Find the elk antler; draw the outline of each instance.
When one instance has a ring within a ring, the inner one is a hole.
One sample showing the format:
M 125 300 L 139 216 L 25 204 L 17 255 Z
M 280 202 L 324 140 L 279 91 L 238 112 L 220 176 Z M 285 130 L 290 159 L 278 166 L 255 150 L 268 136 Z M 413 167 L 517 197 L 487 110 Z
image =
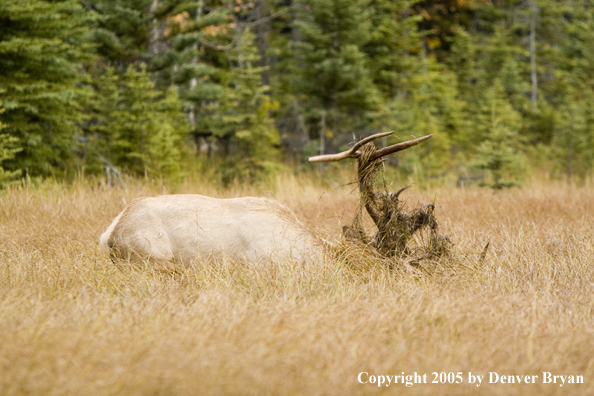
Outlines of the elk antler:
M 399 200 L 398 198 L 401 193 L 405 190 L 413 186 L 412 185 L 412 184 L 408 185 L 407 185 L 401 188 L 397 191 L 394 193 L 392 193 L 388 194 L 389 198 L 391 198 L 393 202 L 398 202 Z
M 337 161 L 348 158 L 360 158 L 361 153 L 358 149 L 365 144 L 373 140 L 390 135 L 394 132 L 387 132 L 375 134 L 361 140 L 348 150 L 344 152 L 335 154 L 320 155 L 308 158 L 308 162 L 324 162 Z M 412 140 L 392 145 L 378 150 L 373 153 L 369 161 L 371 161 L 399 151 L 407 149 L 420 143 L 432 137 L 432 135 L 428 135 Z

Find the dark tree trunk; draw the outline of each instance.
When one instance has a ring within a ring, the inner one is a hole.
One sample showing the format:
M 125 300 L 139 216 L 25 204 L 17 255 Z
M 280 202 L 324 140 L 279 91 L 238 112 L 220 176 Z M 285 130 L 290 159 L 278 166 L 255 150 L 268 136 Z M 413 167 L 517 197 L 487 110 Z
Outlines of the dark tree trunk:
M 270 77 L 269 64 L 267 54 L 267 42 L 266 35 L 268 28 L 268 22 L 262 22 L 257 24 L 256 28 L 257 30 L 257 42 L 258 52 L 260 60 L 260 66 L 264 68 L 261 73 L 261 78 L 263 86 L 270 86 Z M 265 0 L 258 0 L 256 3 L 256 20 L 259 21 L 264 18 L 265 10 Z

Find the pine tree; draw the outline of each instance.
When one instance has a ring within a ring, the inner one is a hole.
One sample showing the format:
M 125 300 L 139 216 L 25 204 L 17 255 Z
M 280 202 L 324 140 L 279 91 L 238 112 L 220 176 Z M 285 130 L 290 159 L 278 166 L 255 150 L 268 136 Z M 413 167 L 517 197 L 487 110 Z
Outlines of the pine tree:
M 184 149 L 186 140 L 189 130 L 189 125 L 186 117 L 182 109 L 181 103 L 178 97 L 176 88 L 172 86 L 167 90 L 164 98 L 157 102 L 158 115 L 156 121 L 156 130 L 149 136 L 147 152 L 147 167 L 151 173 L 161 178 L 165 177 L 174 178 L 180 177 L 183 173 L 184 169 L 182 165 L 182 160 L 186 154 Z
M 117 163 L 118 158 L 112 158 L 112 144 L 116 141 L 114 121 L 114 118 L 118 109 L 120 88 L 119 83 L 120 79 L 114 68 L 110 66 L 105 69 L 97 69 L 95 74 L 92 77 L 92 84 L 93 94 L 87 105 L 86 124 L 85 138 L 78 149 L 84 165 L 86 172 L 93 174 L 99 173 L 105 166 L 110 167 Z
M 387 102 L 376 115 L 377 119 L 381 124 L 383 130 L 394 130 L 395 134 L 400 140 L 404 140 L 413 135 L 417 137 L 432 134 L 433 138 L 421 147 L 406 154 L 400 164 L 401 171 L 405 174 L 415 173 L 420 177 L 442 177 L 454 163 L 451 153 L 452 146 L 457 146 L 459 150 L 463 136 L 462 132 L 465 127 L 465 103 L 458 99 L 457 81 L 455 74 L 449 72 L 436 62 L 433 56 L 427 57 L 423 51 L 419 56 L 409 61 L 416 63 L 415 67 L 408 72 L 408 79 L 399 86 L 400 93 Z
M 91 32 L 91 38 L 96 45 L 99 56 L 119 71 L 124 71 L 128 65 L 146 57 L 145 51 L 149 38 L 149 32 L 153 17 L 149 11 L 152 0 L 85 0 L 84 6 L 97 17 L 97 25 Z
M 396 2 L 389 0 L 375 0 L 370 5 L 371 21 L 373 28 L 370 29 L 370 38 L 363 48 L 367 55 L 373 61 L 369 63 L 370 74 L 374 82 L 385 98 L 390 99 L 405 92 L 407 83 L 410 77 L 419 65 L 419 60 L 422 49 L 422 37 L 417 27 L 422 17 L 412 15 L 411 6 L 416 2 L 412 0 L 400 1 Z
M 93 22 L 92 16 L 84 11 L 77 0 L 52 1 L 38 0 L 3 0 L 0 5 L 0 85 L 3 89 L 0 98 L 6 111 L 4 115 L 8 133 L 19 140 L 22 150 L 4 164 L 10 170 L 25 169 L 32 175 L 48 174 L 71 166 L 73 158 L 72 151 L 74 137 L 79 135 L 82 116 L 80 107 L 81 99 L 88 93 L 82 83 L 86 79 L 81 72 L 81 64 L 93 60 L 93 52 L 87 42 L 89 28 Z
M 476 9 L 482 5 L 490 5 L 494 3 L 481 0 L 425 0 L 413 2 L 410 6 L 409 14 L 414 13 L 415 16 L 419 16 L 418 29 L 418 33 L 422 34 L 425 47 L 434 55 L 435 55 L 441 60 L 448 57 L 452 42 L 451 38 L 455 35 L 456 31 L 461 27 L 465 29 L 478 23 L 483 22 L 476 16 Z
M 560 100 L 564 95 L 560 94 L 565 88 L 558 78 L 559 74 L 558 65 L 566 34 L 563 30 L 564 21 L 568 14 L 566 5 L 553 0 L 526 1 L 506 0 L 498 4 L 477 2 L 470 6 L 475 18 L 473 23 L 457 28 L 453 40 L 452 50 L 447 62 L 451 70 L 457 73 L 463 100 L 468 103 L 470 117 L 479 112 L 485 91 L 498 79 L 503 86 L 506 98 L 523 120 L 520 134 L 527 139 L 523 140 L 533 145 L 545 145 L 550 144 L 554 128 L 553 117 Z M 472 144 L 478 143 L 470 134 L 468 142 Z
M 254 35 L 247 28 L 239 40 L 237 47 L 229 52 L 229 58 L 235 64 L 228 76 L 229 79 L 220 103 L 217 126 L 216 135 L 235 147 L 233 151 L 228 146 L 228 152 L 233 155 L 222 165 L 226 168 L 222 180 L 227 184 L 235 179 L 254 181 L 274 168 L 273 160 L 276 156 L 279 143 L 279 135 L 270 113 L 279 106 L 267 94 L 269 87 L 261 85 L 261 73 L 262 69 L 259 65 L 259 57 L 254 41 Z
M 113 114 L 112 126 L 113 130 L 113 138 L 110 144 L 110 157 L 114 159 L 115 163 L 126 168 L 130 171 L 137 174 L 147 174 L 147 149 L 149 138 L 156 129 L 156 124 L 154 110 L 154 104 L 160 94 L 154 87 L 149 75 L 146 71 L 146 65 L 142 64 L 138 72 L 133 65 L 129 65 L 123 77 L 118 98 L 118 108 Z
M 302 99 L 303 105 L 312 123 L 319 125 L 315 130 L 325 130 L 326 135 L 321 138 L 346 136 L 370 126 L 369 122 L 366 118 L 367 112 L 376 108 L 379 100 L 379 95 L 370 75 L 369 60 L 362 48 L 370 41 L 370 14 L 367 0 L 311 0 L 304 2 L 298 23 L 300 36 L 300 41 L 296 43 L 297 59 L 301 64 L 295 80 L 294 91 Z
M 496 80 L 493 86 L 487 90 L 477 121 L 477 134 L 482 140 L 476 150 L 474 166 L 487 172 L 488 177 L 486 184 L 495 189 L 516 186 L 521 182 L 524 168 L 523 157 L 519 149 L 521 140 L 519 133 L 522 123 L 521 115 L 515 111 L 505 96 L 503 87 L 499 80 Z
M 162 93 L 156 90 L 144 63 L 138 71 L 130 64 L 125 74 L 119 97 L 118 111 L 114 114 L 114 126 L 115 134 L 112 146 L 118 164 L 124 164 L 130 170 L 138 174 L 149 174 L 158 175 L 177 170 L 175 164 L 181 163 L 181 151 L 179 146 L 182 142 L 182 136 L 187 133 L 187 125 L 174 92 L 170 91 L 165 100 L 161 99 Z M 164 159 L 163 154 L 168 154 L 170 158 Z M 166 153 L 158 154 L 161 149 Z
M 222 6 L 219 1 L 199 0 L 197 1 L 162 1 L 160 5 L 161 13 L 166 17 L 166 28 L 164 35 L 169 44 L 168 48 L 152 62 L 152 67 L 156 74 L 158 86 L 167 86 L 177 84 L 179 95 L 184 103 L 195 137 L 213 135 L 213 111 L 223 92 L 220 76 L 221 70 L 229 69 L 223 51 L 234 46 L 233 36 L 237 27 L 227 7 Z
M 594 171 L 594 94 L 590 88 L 585 90 L 572 90 L 568 92 L 568 96 L 560 108 L 556 121 L 553 141 L 554 153 L 557 160 L 557 169 L 562 171 L 565 175 L 569 184 L 573 183 L 576 176 L 582 181 Z
M 175 177 L 181 175 L 185 141 L 190 128 L 174 88 L 170 88 L 165 94 L 156 89 L 143 63 L 138 71 L 131 64 L 122 77 L 117 76 L 113 68 L 109 68 L 100 76 L 96 77 L 96 91 L 95 110 L 92 116 L 88 142 L 86 147 L 87 163 L 101 163 L 122 168 L 134 174 L 155 177 Z
M 557 78 L 554 86 L 556 95 L 553 102 L 558 110 L 552 138 L 552 146 L 556 163 L 556 170 L 560 170 L 566 175 L 568 183 L 574 182 L 576 176 L 582 180 L 591 175 L 594 170 L 594 66 L 594 56 L 591 50 L 591 45 L 594 38 L 594 8 L 588 2 L 576 1 L 564 9 L 566 17 L 561 20 L 562 40 L 556 60 L 556 72 Z
M 315 136 L 309 134 L 310 126 L 307 121 L 309 109 L 304 107 L 306 100 L 300 91 L 299 80 L 300 70 L 304 65 L 296 48 L 300 39 L 299 20 L 307 10 L 302 10 L 306 6 L 299 0 L 288 0 L 284 2 L 269 1 L 266 3 L 269 13 L 275 17 L 270 19 L 267 35 L 268 48 L 267 52 L 270 75 L 270 89 L 269 94 L 279 105 L 279 109 L 275 111 L 277 128 L 281 137 L 281 145 L 286 158 L 292 161 L 302 162 L 308 155 L 318 154 L 319 147 L 317 143 L 312 140 Z M 313 122 L 319 121 L 319 113 L 315 120 L 309 119 Z M 315 125 L 315 132 L 317 132 L 319 125 Z
M 16 183 L 15 178 L 21 174 L 21 170 L 13 171 L 8 171 L 3 168 L 2 165 L 4 161 L 14 158 L 15 154 L 22 150 L 18 146 L 18 139 L 4 133 L 0 133 L 0 188 L 4 188 L 12 184 Z M 7 126 L 0 122 L 0 132 Z M 3 110 L 1 110 L 0 114 L 2 114 Z

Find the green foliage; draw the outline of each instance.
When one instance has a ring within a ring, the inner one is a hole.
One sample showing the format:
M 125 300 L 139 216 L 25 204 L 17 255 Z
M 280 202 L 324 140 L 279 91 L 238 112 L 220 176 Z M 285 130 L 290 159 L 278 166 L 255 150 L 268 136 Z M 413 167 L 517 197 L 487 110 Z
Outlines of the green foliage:
M 420 54 L 422 50 L 422 36 L 417 27 L 422 17 L 410 15 L 410 7 L 416 2 L 412 0 L 401 1 L 383 0 L 378 0 L 369 5 L 371 16 L 370 39 L 364 44 L 363 48 L 370 60 L 369 65 L 370 74 L 375 84 L 385 97 L 389 99 L 397 95 L 402 95 L 406 89 L 408 81 L 418 67 Z
M 365 117 L 367 112 L 375 108 L 379 99 L 379 94 L 371 78 L 369 66 L 370 61 L 362 48 L 370 39 L 370 23 L 369 2 L 365 0 L 311 0 L 304 3 L 298 24 L 301 38 L 296 44 L 297 59 L 302 64 L 295 79 L 295 92 L 305 98 L 304 106 L 309 116 L 318 124 L 321 117 L 321 109 L 325 114 L 328 137 L 352 134 L 365 125 Z
M 156 102 L 156 130 L 148 137 L 147 158 L 146 168 L 153 174 L 157 175 L 161 178 L 165 176 L 174 177 L 180 176 L 183 170 L 182 163 L 184 156 L 184 141 L 189 131 L 189 126 L 181 107 L 181 104 L 177 95 L 176 88 L 172 86 L 166 92 L 165 97 Z
M 120 68 L 125 68 L 126 64 L 140 58 L 144 53 L 153 17 L 148 12 L 149 6 L 153 0 L 85 0 L 84 5 L 93 11 L 97 20 L 97 27 L 91 31 L 91 38 L 97 46 L 97 53 Z
M 155 73 L 157 85 L 162 87 L 174 84 L 178 87 L 178 93 L 187 111 L 193 131 L 198 135 L 204 136 L 216 133 L 213 121 L 218 103 L 222 96 L 224 87 L 221 81 L 221 75 L 227 67 L 227 62 L 222 53 L 221 48 L 227 48 L 232 42 L 233 30 L 228 9 L 219 6 L 219 1 L 199 0 L 201 1 L 164 1 L 160 3 L 160 11 L 166 28 L 164 34 L 169 44 L 162 52 L 153 58 L 151 66 Z
M 106 70 L 97 72 L 93 77 L 93 90 L 94 94 L 89 103 L 89 111 L 88 120 L 89 124 L 86 135 L 86 139 L 79 149 L 87 171 L 91 173 L 97 173 L 107 164 L 111 165 L 117 159 L 112 157 L 111 144 L 115 139 L 114 133 L 115 131 L 113 123 L 115 113 L 118 109 L 119 97 L 119 77 L 115 72 L 114 67 L 108 67 Z
M 574 92 L 572 96 L 566 100 L 566 104 L 561 106 L 557 120 L 553 139 L 558 167 L 567 177 L 568 182 L 572 183 L 574 176 L 578 176 L 582 180 L 591 174 L 594 169 L 594 94 L 590 88 L 581 92 Z
M 279 135 L 271 115 L 278 106 L 268 94 L 269 87 L 261 86 L 261 75 L 262 68 L 258 66 L 259 58 L 254 45 L 253 34 L 247 29 L 240 38 L 237 48 L 229 52 L 229 58 L 236 65 L 230 72 L 228 76 L 228 82 L 224 90 L 218 110 L 218 116 L 215 121 L 217 126 L 215 135 L 227 140 L 228 144 L 233 145 L 232 162 L 224 162 L 223 181 L 226 185 L 235 179 L 254 181 L 273 170 L 278 151 Z
M 12 159 L 21 149 L 17 145 L 19 140 L 7 134 L 0 133 L 0 188 L 4 188 L 18 182 L 14 179 L 21 174 L 21 170 L 11 171 L 7 171 L 2 167 L 2 163 L 6 160 Z M 5 125 L 0 122 L 0 131 L 6 127 Z M 4 111 L 0 111 L 1 114 Z
M 109 68 L 95 79 L 97 96 L 93 125 L 90 129 L 88 153 L 90 157 L 95 157 L 96 161 L 123 168 L 135 174 L 158 177 L 179 175 L 182 169 L 183 148 L 189 128 L 175 89 L 171 86 L 165 94 L 155 89 L 144 64 L 137 71 L 131 64 L 121 78 L 116 75 L 113 68 Z
M 8 133 L 18 139 L 22 149 L 15 157 L 6 162 L 6 167 L 11 170 L 24 169 L 31 175 L 46 175 L 72 166 L 74 137 L 80 133 L 79 123 L 82 119 L 80 102 L 88 93 L 82 83 L 86 78 L 81 72 L 81 64 L 93 60 L 92 48 L 87 41 L 89 30 L 93 25 L 93 16 L 85 11 L 77 0 L 52 1 L 36 0 L 3 0 L 0 4 L 0 71 L 0 100 L 6 112 L 4 116 Z
M 417 137 L 432 134 L 433 138 L 417 149 L 405 152 L 401 163 L 403 173 L 415 173 L 420 176 L 432 178 L 443 176 L 448 169 L 453 163 L 450 153 L 453 145 L 461 140 L 459 134 L 464 125 L 464 103 L 458 99 L 456 76 L 439 65 L 433 57 L 427 58 L 422 54 L 417 58 L 416 67 L 410 71 L 408 81 L 401 86 L 401 94 L 396 96 L 381 109 L 377 116 L 383 130 L 395 130 L 395 136 L 402 140 L 408 139 L 412 135 Z
M 520 183 L 524 168 L 523 159 L 519 147 L 521 141 L 519 136 L 522 120 L 520 114 L 513 110 L 512 106 L 505 98 L 502 84 L 497 79 L 494 85 L 486 91 L 484 100 L 480 107 L 480 111 L 477 115 L 477 127 L 476 134 L 482 138 L 477 148 L 474 162 L 474 166 L 487 172 L 488 177 L 485 184 L 495 189 L 516 186 Z
M 448 178 L 479 173 L 486 176 L 485 184 L 497 188 L 519 183 L 522 169 L 545 169 L 586 180 L 594 173 L 594 123 L 592 119 L 594 83 L 594 6 L 583 0 L 562 3 L 556 0 L 487 2 L 480 0 L 457 1 L 311 0 L 281 2 L 269 0 L 45 0 L 5 0 L 0 3 L 0 96 L 6 125 L 1 140 L 2 168 L 11 174 L 21 170 L 32 176 L 62 175 L 78 168 L 96 174 L 109 165 L 139 176 L 170 178 L 183 175 L 183 165 L 222 157 L 219 175 L 226 184 L 239 180 L 257 181 L 274 170 L 285 153 L 293 153 L 292 159 L 305 160 L 305 154 L 319 151 L 323 139 L 326 152 L 336 151 L 356 137 L 391 129 L 396 132 L 385 144 L 432 133 L 433 139 L 397 158 L 399 172 L 420 179 Z

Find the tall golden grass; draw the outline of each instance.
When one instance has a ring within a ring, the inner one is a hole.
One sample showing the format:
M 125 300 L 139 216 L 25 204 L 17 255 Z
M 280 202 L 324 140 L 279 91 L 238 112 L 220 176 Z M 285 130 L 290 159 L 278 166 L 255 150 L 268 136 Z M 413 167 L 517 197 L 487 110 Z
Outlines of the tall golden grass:
M 435 199 L 442 233 L 451 234 L 456 246 L 452 258 L 436 263 L 432 271 L 392 271 L 352 251 L 349 258 L 307 267 L 287 263 L 256 269 L 230 262 L 194 263 L 173 274 L 152 271 L 150 267 L 117 269 L 97 248 L 98 238 L 121 209 L 135 197 L 174 192 L 224 196 L 255 195 L 272 197 L 293 208 L 299 217 L 325 238 L 340 242 L 340 226 L 349 223 L 358 203 L 353 187 L 323 187 L 304 178 L 282 176 L 265 189 L 241 186 L 222 192 L 206 181 L 195 181 L 170 190 L 161 186 L 142 184 L 113 189 L 83 181 L 67 186 L 52 182 L 0 192 L 0 395 L 303 395 L 414 394 L 418 395 L 497 394 L 594 394 L 594 191 L 538 182 L 527 188 L 496 192 L 478 189 L 408 190 L 410 205 Z M 373 375 L 426 374 L 430 383 L 434 372 L 463 372 L 464 384 L 376 385 L 357 382 L 360 371 Z M 505 375 L 540 375 L 536 384 L 488 384 L 489 371 Z M 557 375 L 582 375 L 585 383 L 576 385 L 542 384 L 544 371 Z M 468 373 L 486 375 L 481 386 L 466 384 Z M 491 244 L 483 262 L 478 257 L 488 240 Z

